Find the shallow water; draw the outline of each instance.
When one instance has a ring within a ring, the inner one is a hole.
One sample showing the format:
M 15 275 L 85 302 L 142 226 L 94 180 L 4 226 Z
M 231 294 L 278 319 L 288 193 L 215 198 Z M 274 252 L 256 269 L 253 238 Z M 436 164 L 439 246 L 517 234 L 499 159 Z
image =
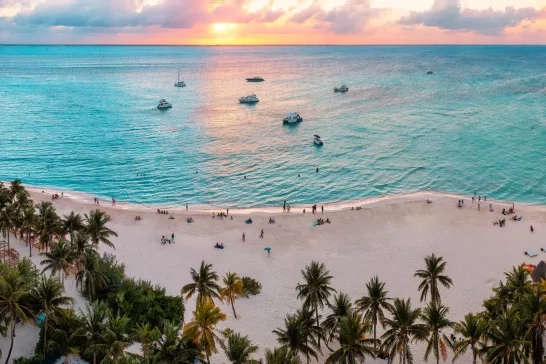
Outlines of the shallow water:
M 546 203 L 546 154 L 543 149 L 546 132 L 546 47 L 514 46 L 325 47 L 151 47 L 81 46 L 0 46 L 0 180 L 20 178 L 27 184 L 73 190 L 134 203 L 179 205 L 194 204 L 255 207 L 288 203 L 333 202 L 425 190 L 471 193 L 475 191 L 494 199 Z M 297 126 L 282 126 L 282 117 L 293 110 L 301 114 L 305 120 Z M 261 101 L 256 106 L 240 105 L 237 98 L 255 92 Z M 173 103 L 173 109 L 161 112 L 154 108 L 161 97 Z M 181 89 L 173 87 L 179 67 L 188 87 Z M 345 83 L 351 88 L 347 94 L 334 94 L 333 87 Z M 313 133 L 323 136 L 324 146 L 320 149 L 312 144 Z M 246 83 L 245 77 L 260 75 L 267 80 L 262 83 Z

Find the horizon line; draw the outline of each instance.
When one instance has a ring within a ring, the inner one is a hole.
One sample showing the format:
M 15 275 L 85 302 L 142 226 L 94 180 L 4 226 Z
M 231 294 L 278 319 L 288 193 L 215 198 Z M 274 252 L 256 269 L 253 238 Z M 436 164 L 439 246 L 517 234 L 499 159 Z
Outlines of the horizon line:
M 117 44 L 83 43 L 0 43 L 0 46 L 102 46 L 104 47 L 109 46 L 140 47 L 144 46 L 155 47 L 292 47 L 296 46 L 301 47 L 325 47 L 329 46 L 344 47 L 385 47 L 394 46 L 399 47 L 403 46 L 407 47 L 430 46 L 528 46 L 545 47 L 546 43 L 507 43 L 503 44 L 491 43 L 466 44 L 460 43 L 455 44 L 447 43 L 439 43 L 429 44 L 425 43 L 421 44 L 144 44 L 125 44 L 121 43 Z

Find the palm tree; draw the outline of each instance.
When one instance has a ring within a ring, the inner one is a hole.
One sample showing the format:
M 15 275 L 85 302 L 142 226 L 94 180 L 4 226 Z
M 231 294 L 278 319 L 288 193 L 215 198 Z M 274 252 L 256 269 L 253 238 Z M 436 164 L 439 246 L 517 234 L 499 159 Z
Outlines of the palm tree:
M 16 209 L 18 210 L 22 210 L 27 207 L 33 205 L 33 202 L 28 191 L 24 190 L 17 192 L 13 203 Z
M 48 322 L 51 316 L 56 313 L 61 309 L 61 306 L 66 306 L 73 303 L 74 299 L 63 295 L 65 291 L 64 286 L 59 281 L 52 278 L 47 278 L 43 275 L 35 288 L 34 286 L 30 293 L 36 301 L 39 309 L 46 316 L 43 325 L 44 332 L 43 333 L 43 355 L 46 356 Z
M 110 311 L 108 314 L 108 318 L 106 325 L 105 335 L 107 346 L 105 350 L 106 359 L 111 362 L 118 363 L 123 359 L 127 358 L 126 349 L 133 341 L 129 334 L 130 328 L 130 318 L 126 315 L 120 315 L 119 312 L 114 316 Z
M 304 306 L 312 308 L 314 310 L 316 318 L 316 324 L 320 325 L 318 312 L 319 306 L 322 310 L 323 306 L 328 303 L 328 299 L 332 293 L 337 291 L 329 285 L 333 277 L 329 275 L 329 271 L 325 267 L 324 263 L 319 263 L 313 260 L 310 265 L 306 266 L 304 270 L 301 271 L 305 283 L 297 286 L 296 288 L 298 292 L 297 299 L 304 299 Z M 320 336 L 317 342 L 320 348 Z
M 543 334 L 546 330 L 546 301 L 543 296 L 540 285 L 537 285 L 537 290 L 536 294 L 532 293 L 524 295 L 519 301 L 519 306 L 515 307 L 519 313 L 531 338 L 532 357 L 534 364 L 540 364 L 544 355 Z
M 510 303 L 518 303 L 519 299 L 524 297 L 526 295 L 532 293 L 532 288 L 531 284 L 530 275 L 528 271 L 522 266 L 513 267 L 511 272 L 505 273 L 506 278 L 506 289 L 507 287 Z
M 454 360 L 456 360 L 460 355 L 465 353 L 470 348 L 472 352 L 473 360 L 473 364 L 477 364 L 477 358 L 482 358 L 482 353 L 479 348 L 484 346 L 484 336 L 487 328 L 487 324 L 480 316 L 469 313 L 470 314 L 465 315 L 464 320 L 454 325 L 454 331 L 462 336 L 462 339 L 457 341 L 455 344 L 455 355 Z
M 38 216 L 36 222 L 36 232 L 39 239 L 43 247 L 47 250 L 53 241 L 53 235 L 60 235 L 62 231 L 62 226 L 59 218 L 51 202 L 43 202 L 43 201 L 36 205 Z
M 85 345 L 85 338 L 76 334 L 76 330 L 82 325 L 80 319 L 76 314 L 73 309 L 63 309 L 61 308 L 50 317 L 50 333 L 48 341 L 49 341 L 47 349 L 55 351 L 64 356 L 79 354 L 78 353 L 81 347 Z
M 302 364 L 300 358 L 296 355 L 287 347 L 283 347 L 272 349 L 274 350 L 266 349 L 265 354 L 265 364 Z
M 237 317 L 234 306 L 234 301 L 243 295 L 243 283 L 237 273 L 227 272 L 223 278 L 224 287 L 220 289 L 220 297 L 222 301 L 225 300 L 229 304 L 231 304 L 235 319 Z
M 309 315 L 304 315 L 301 311 L 296 314 L 286 316 L 284 323 L 285 327 L 284 329 L 278 328 L 272 332 L 277 335 L 277 340 L 281 347 L 293 352 L 296 357 L 300 353 L 306 356 L 308 363 L 311 356 L 317 360 L 318 356 L 314 348 L 316 346 L 314 342 L 312 334 L 308 328 L 310 326 L 308 322 L 303 322 L 310 319 Z M 304 308 L 308 313 L 312 311 Z
M 196 345 L 192 342 L 192 338 L 180 337 L 179 332 L 179 325 L 165 320 L 161 330 L 157 339 L 152 342 L 151 349 L 153 349 L 151 363 L 165 364 L 169 363 L 180 364 L 193 364 L 199 353 Z
M 5 364 L 9 364 L 14 342 L 15 332 L 17 324 L 24 324 L 32 319 L 32 314 L 30 309 L 27 305 L 29 294 L 28 284 L 16 269 L 10 269 L 0 276 L 0 315 L 5 321 L 10 323 L 10 346 Z
M 181 291 L 182 295 L 186 294 L 186 301 L 197 292 L 197 302 L 211 301 L 215 298 L 221 299 L 219 292 L 221 291 L 220 286 L 216 283 L 218 279 L 217 273 L 212 270 L 212 265 L 202 261 L 200 266 L 199 273 L 192 268 L 191 267 L 190 274 L 193 282 L 184 286 Z
M 375 349 L 371 345 L 375 343 L 375 339 L 369 339 L 366 335 L 370 332 L 371 326 L 361 315 L 350 310 L 347 315 L 342 318 L 340 326 L 340 335 L 339 340 L 340 348 L 332 353 L 326 360 L 325 364 L 354 364 L 364 362 L 366 356 L 370 356 L 375 359 Z
M 385 318 L 384 324 L 387 329 L 382 336 L 383 343 L 380 350 L 388 351 L 389 355 L 389 362 L 392 363 L 396 355 L 400 355 L 403 364 L 413 364 L 413 357 L 410 348 L 410 342 L 425 340 L 427 336 L 427 330 L 426 326 L 418 322 L 422 311 L 418 308 L 412 310 L 410 299 L 405 300 L 396 298 L 392 307 L 389 311 L 393 318 Z
M 153 350 L 153 343 L 161 338 L 161 333 L 157 327 L 153 327 L 148 323 L 143 324 L 137 323 L 133 331 L 133 336 L 141 345 L 141 350 L 143 354 L 144 359 L 149 361 L 151 357 Z
M 259 363 L 251 358 L 251 355 L 257 352 L 258 346 L 252 344 L 248 336 L 244 336 L 239 333 L 230 332 L 227 336 L 227 345 L 224 346 L 224 351 L 229 362 L 233 364 L 242 364 Z
M 502 313 L 499 318 L 490 323 L 486 332 L 486 337 L 488 341 L 488 345 L 484 349 L 486 356 L 487 363 L 501 363 L 505 364 L 528 363 L 527 352 L 526 348 L 530 343 L 526 338 L 526 329 L 516 310 L 512 309 Z
M 91 305 L 86 304 L 85 311 L 80 310 L 80 314 L 82 317 L 82 326 L 75 331 L 74 335 L 85 337 L 87 347 L 85 352 L 93 355 L 93 364 L 96 364 L 97 354 L 106 350 L 107 348 L 106 342 L 108 333 L 105 322 L 109 313 L 109 308 L 105 302 L 94 301 Z
M 80 269 L 76 275 L 76 285 L 81 287 L 82 292 L 87 292 L 91 298 L 95 296 L 97 289 L 102 289 L 106 284 L 106 277 L 99 267 L 99 258 L 97 253 L 93 250 L 85 252 L 81 264 L 82 262 Z
M 15 197 L 19 194 L 25 192 L 26 192 L 21 180 L 17 179 L 15 179 L 10 183 L 9 190 L 9 197 L 13 203 L 14 200 L 15 202 Z
M 59 280 L 64 283 L 64 277 L 63 272 L 66 276 L 68 274 L 68 270 L 73 261 L 73 253 L 69 246 L 64 240 L 60 240 L 57 244 L 53 245 L 53 246 L 50 252 L 39 253 L 45 258 L 40 262 L 40 265 L 45 265 L 43 272 L 50 270 L 54 274 L 59 273 Z
M 16 225 L 16 214 L 17 212 L 14 206 L 10 204 L 5 207 L 4 209 L 0 210 L 0 230 L 4 238 L 8 237 L 7 238 L 8 249 L 10 249 L 10 232 Z
M 37 221 L 37 217 L 35 213 L 34 207 L 32 205 L 24 207 L 21 216 L 20 225 L 21 235 L 26 232 L 26 240 L 29 247 L 29 256 L 32 257 L 32 243 L 30 239 L 31 232 L 33 231 L 36 225 Z
M 227 319 L 227 317 L 212 301 L 207 300 L 203 301 L 198 301 L 194 312 L 193 313 L 193 320 L 184 326 L 183 337 L 189 338 L 205 352 L 207 363 L 210 364 L 209 356 L 217 352 L 216 343 L 221 341 L 215 332 L 215 328 L 218 323 Z
M 356 305 L 359 312 L 364 312 L 364 320 L 372 322 L 374 335 L 374 349 L 376 349 L 377 341 L 377 326 L 378 322 L 382 324 L 384 320 L 384 310 L 389 310 L 393 307 L 389 301 L 392 299 L 387 297 L 388 293 L 385 289 L 385 283 L 380 281 L 376 275 L 366 284 L 367 292 L 367 296 L 364 296 L 355 302 Z
M 322 323 L 321 326 L 325 334 L 325 341 L 326 345 L 334 339 L 339 339 L 340 326 L 342 318 L 346 316 L 352 309 L 352 304 L 350 298 L 347 294 L 340 292 L 339 294 L 334 296 L 332 302 L 329 302 L 327 305 L 331 312 L 325 319 Z
M 63 230 L 70 235 L 70 241 L 71 245 L 73 244 L 76 232 L 82 232 L 85 226 L 83 222 L 82 218 L 80 214 L 76 214 L 72 212 L 68 215 L 64 215 L 62 220 Z
M 428 333 L 427 344 L 424 358 L 426 362 L 431 352 L 432 352 L 438 364 L 441 356 L 444 361 L 447 359 L 447 348 L 451 343 L 443 331 L 444 330 L 452 327 L 453 323 L 447 318 L 449 312 L 449 308 L 437 302 L 430 302 L 424 309 L 421 316 L 423 321 L 427 328 Z
M 414 276 L 422 279 L 418 289 L 421 291 L 421 302 L 426 300 L 428 292 L 430 291 L 431 301 L 440 301 L 441 299 L 438 287 L 439 283 L 448 289 L 454 284 L 449 276 L 443 274 L 446 266 L 447 262 L 444 262 L 442 257 L 438 257 L 433 254 L 425 258 L 426 269 L 422 270 L 417 270 Z
M 110 216 L 104 212 L 97 209 L 98 210 L 92 210 L 89 215 L 85 214 L 85 228 L 89 235 L 94 246 L 98 246 L 100 242 L 103 243 L 114 250 L 115 248 L 114 244 L 109 240 L 110 236 L 118 237 L 118 234 L 106 226 L 111 220 Z

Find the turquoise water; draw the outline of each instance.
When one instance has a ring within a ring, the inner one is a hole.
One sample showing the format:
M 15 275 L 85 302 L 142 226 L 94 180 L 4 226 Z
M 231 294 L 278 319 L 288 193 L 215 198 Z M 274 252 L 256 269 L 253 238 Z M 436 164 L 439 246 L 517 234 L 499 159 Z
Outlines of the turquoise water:
M 491 198 L 546 203 L 546 47 L 458 46 L 383 47 L 162 47 L 73 46 L 0 46 L 0 180 L 20 178 L 27 184 L 73 190 L 135 203 L 181 205 L 186 203 L 253 207 L 281 204 L 285 198 L 291 203 L 332 202 L 425 190 L 471 193 L 475 190 Z M 301 114 L 305 120 L 297 126 L 282 126 L 282 117 L 293 110 Z M 262 102 L 252 106 L 238 104 L 237 98 L 255 92 Z M 154 108 L 162 97 L 173 103 L 173 109 L 161 112 Z M 188 87 L 181 89 L 173 87 L 179 67 Z M 345 83 L 351 88 L 347 94 L 335 94 L 332 87 Z M 323 136 L 324 146 L 319 149 L 312 144 L 313 133 Z M 245 83 L 245 77 L 260 75 L 267 80 L 262 83 Z

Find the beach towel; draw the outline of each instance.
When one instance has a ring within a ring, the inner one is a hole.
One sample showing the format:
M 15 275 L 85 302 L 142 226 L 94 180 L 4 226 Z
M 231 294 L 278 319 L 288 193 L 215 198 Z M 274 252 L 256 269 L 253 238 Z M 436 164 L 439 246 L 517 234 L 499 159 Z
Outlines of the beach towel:
M 529 256 L 530 257 L 534 257 L 538 255 L 534 250 L 527 250 L 526 252 L 525 250 L 525 255 Z

